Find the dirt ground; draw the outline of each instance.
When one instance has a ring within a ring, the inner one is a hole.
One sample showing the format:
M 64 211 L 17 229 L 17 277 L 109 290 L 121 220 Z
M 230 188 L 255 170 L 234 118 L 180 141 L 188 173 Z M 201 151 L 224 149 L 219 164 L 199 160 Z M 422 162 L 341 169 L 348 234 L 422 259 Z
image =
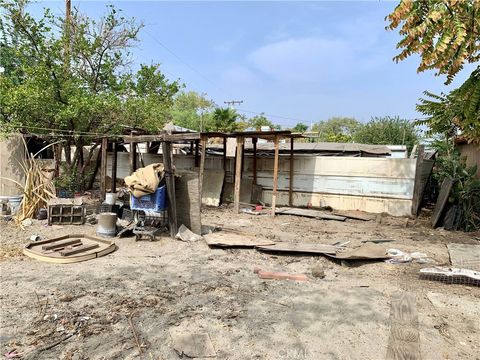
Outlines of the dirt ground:
M 412 291 L 416 296 L 419 319 L 420 346 L 423 359 L 480 359 L 480 288 L 461 285 L 450 285 L 418 278 L 418 270 L 427 265 L 418 263 L 392 264 L 381 262 L 341 262 L 321 256 L 292 256 L 262 253 L 252 249 L 210 249 L 204 242 L 186 243 L 163 237 L 154 242 L 144 241 L 135 242 L 133 237 L 116 239 L 118 250 L 104 257 L 80 263 L 61 265 L 45 263 L 22 256 L 21 248 L 32 233 L 47 237 L 83 232 L 94 235 L 94 225 L 49 227 L 39 220 L 23 230 L 6 223 L 1 223 L 1 284 L 0 293 L 1 309 L 0 340 L 2 355 L 14 349 L 30 359 L 180 359 L 173 347 L 172 334 L 179 332 L 201 332 L 209 334 L 218 359 L 385 359 L 389 334 L 390 298 L 397 291 Z M 203 223 L 237 229 L 280 242 L 332 243 L 350 241 L 349 246 L 359 246 L 362 240 L 393 239 L 385 247 L 426 253 L 436 264 L 450 264 L 446 244 L 453 242 L 479 244 L 479 234 L 468 234 L 428 228 L 428 220 L 407 221 L 402 218 L 382 217 L 381 222 L 353 220 L 342 222 L 281 215 L 272 220 L 269 216 L 236 215 L 230 207 L 203 210 Z M 260 279 L 252 272 L 255 265 L 267 270 L 307 274 L 309 282 Z M 323 279 L 312 277 L 312 268 L 320 265 L 327 275 Z M 140 356 L 129 320 L 130 315 L 143 352 Z

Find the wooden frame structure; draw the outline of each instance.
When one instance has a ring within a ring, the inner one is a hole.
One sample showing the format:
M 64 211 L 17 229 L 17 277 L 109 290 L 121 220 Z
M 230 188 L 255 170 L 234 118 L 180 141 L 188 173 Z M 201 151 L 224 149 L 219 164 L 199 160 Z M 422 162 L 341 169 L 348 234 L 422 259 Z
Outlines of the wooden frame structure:
M 223 138 L 223 168 L 226 173 L 227 157 L 227 138 L 235 138 L 237 146 L 235 161 L 234 209 L 238 213 L 240 209 L 240 199 L 241 181 L 243 173 L 244 157 L 244 143 L 246 138 L 251 138 L 254 145 L 253 160 L 253 184 L 257 182 L 257 155 L 256 146 L 258 139 L 266 139 L 275 143 L 272 206 L 271 216 L 275 216 L 279 165 L 279 140 L 286 138 L 290 138 L 290 169 L 289 192 L 290 205 L 292 204 L 293 192 L 293 168 L 294 138 L 303 136 L 298 134 L 293 134 L 289 131 L 250 131 L 248 132 L 234 132 L 230 133 L 216 132 L 186 132 L 170 133 L 166 132 L 154 135 L 136 135 L 132 132 L 128 135 L 121 137 L 125 143 L 130 144 L 130 171 L 134 172 L 137 168 L 137 143 L 145 143 L 161 142 L 167 183 L 167 194 L 169 201 L 169 218 L 170 236 L 175 237 L 178 226 L 177 222 L 175 198 L 175 188 L 173 170 L 172 143 L 181 142 L 189 142 L 192 150 L 195 143 L 195 166 L 199 168 L 199 193 L 201 198 L 203 187 L 203 179 L 206 157 L 206 149 L 209 138 Z M 107 158 L 108 139 L 104 137 L 102 141 L 101 158 L 101 190 L 102 198 L 105 198 L 106 188 Z M 117 146 L 113 142 L 112 153 L 112 190 L 115 185 L 117 169 Z

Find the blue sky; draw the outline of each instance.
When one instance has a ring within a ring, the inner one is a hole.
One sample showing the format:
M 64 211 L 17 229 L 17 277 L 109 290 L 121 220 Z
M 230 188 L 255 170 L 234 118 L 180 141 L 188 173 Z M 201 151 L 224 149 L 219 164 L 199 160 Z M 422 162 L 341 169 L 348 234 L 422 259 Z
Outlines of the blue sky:
M 230 99 L 245 101 L 238 109 L 271 114 L 270 119 L 284 126 L 291 126 L 300 121 L 308 124 L 334 116 L 348 116 L 367 122 L 372 116 L 395 115 L 410 119 L 420 116 L 415 111 L 415 103 L 424 90 L 439 92 L 448 90 L 442 77 L 435 77 L 432 72 L 417 74 L 418 57 L 413 57 L 397 64 L 391 60 L 396 53 L 395 46 L 399 38 L 397 32 L 386 32 L 384 18 L 396 7 L 396 2 L 372 1 L 266 2 L 210 2 L 116 1 L 116 6 L 145 24 L 138 45 L 132 50 L 134 63 L 161 63 L 163 70 L 170 79 L 179 79 L 186 84 L 187 89 L 205 93 L 219 105 Z M 93 17 L 105 12 L 106 2 L 72 0 L 72 4 Z M 37 3 L 32 9 L 35 13 L 41 7 L 50 7 L 57 12 L 64 12 L 63 1 Z M 450 87 L 458 85 L 468 77 L 471 67 L 467 67 Z

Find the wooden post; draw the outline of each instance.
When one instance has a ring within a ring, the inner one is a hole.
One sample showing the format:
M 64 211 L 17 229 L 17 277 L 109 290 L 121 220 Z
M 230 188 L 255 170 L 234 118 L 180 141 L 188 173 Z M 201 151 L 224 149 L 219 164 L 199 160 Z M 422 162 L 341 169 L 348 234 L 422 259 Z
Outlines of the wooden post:
M 116 192 L 117 169 L 117 143 L 115 140 L 112 144 L 112 162 L 111 167 L 112 165 L 111 172 L 111 179 L 112 177 L 111 184 L 111 192 Z
M 199 165 L 199 140 L 195 140 L 195 167 L 198 167 Z
M 273 217 L 275 216 L 276 206 L 276 199 L 278 183 L 278 171 L 279 149 L 279 140 L 277 134 L 274 139 L 275 152 L 274 159 L 274 166 L 273 181 L 272 202 L 271 204 L 272 208 L 271 216 Z
M 257 144 L 258 138 L 254 137 L 253 139 L 252 137 L 253 149 L 253 183 L 254 185 L 257 184 Z
M 204 172 L 205 162 L 207 143 L 207 136 L 205 135 L 201 135 L 201 155 L 199 173 L 199 187 L 200 205 L 201 203 L 203 187 L 203 182 Z
M 293 170 L 294 164 L 294 139 L 292 136 L 290 139 L 290 148 L 289 169 L 289 206 L 293 206 L 293 178 L 294 174 Z
M 130 173 L 132 173 L 136 171 L 136 143 L 132 141 L 131 143 L 130 141 Z M 133 131 L 131 135 L 133 136 Z
M 234 199 L 234 209 L 236 213 L 240 213 L 240 194 L 241 180 L 242 158 L 243 141 L 243 137 L 239 136 L 238 138 L 237 136 L 237 148 L 236 155 L 235 160 L 236 158 L 235 176 Z
M 227 139 L 225 136 L 223 139 L 223 169 L 225 173 L 225 177 L 226 179 L 227 165 Z
M 174 174 L 173 169 L 171 147 L 171 142 L 162 142 L 162 147 L 163 159 L 165 175 L 167 191 L 168 203 L 168 217 L 170 234 L 173 239 L 177 232 L 177 215 L 176 208 L 175 187 Z
M 192 141 L 190 141 L 190 154 L 193 155 L 194 153 L 194 142 Z
M 418 152 L 416 162 L 415 174 L 414 187 L 412 203 L 412 209 L 411 211 L 413 216 L 417 216 L 420 206 L 422 199 L 423 190 L 422 181 L 422 171 L 424 159 L 424 151 L 425 145 L 418 145 Z
M 55 166 L 54 173 L 55 177 L 59 177 L 60 173 L 61 155 L 62 148 L 61 144 L 57 144 L 55 145 L 54 146 L 54 154 Z
M 106 187 L 107 165 L 107 154 L 108 142 L 108 138 L 104 137 L 103 139 L 102 137 L 101 153 L 100 182 L 100 187 L 101 199 L 105 201 Z

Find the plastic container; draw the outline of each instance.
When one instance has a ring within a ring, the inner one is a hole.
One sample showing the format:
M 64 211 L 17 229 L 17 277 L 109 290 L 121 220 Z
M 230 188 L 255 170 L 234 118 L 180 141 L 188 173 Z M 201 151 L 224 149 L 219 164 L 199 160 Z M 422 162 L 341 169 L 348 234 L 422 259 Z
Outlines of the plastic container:
M 106 193 L 105 196 L 105 203 L 109 205 L 115 205 L 116 201 L 118 197 L 118 194 L 116 193 Z
M 8 201 L 11 213 L 12 216 L 16 214 L 20 207 L 23 197 L 23 195 L 13 195 L 11 196 L 0 196 L 0 200 L 6 200 Z
M 155 193 L 150 194 L 137 198 L 132 195 L 130 201 L 130 206 L 132 210 L 143 210 L 160 211 L 166 209 L 167 205 L 166 196 L 166 189 L 165 185 L 158 188 Z

